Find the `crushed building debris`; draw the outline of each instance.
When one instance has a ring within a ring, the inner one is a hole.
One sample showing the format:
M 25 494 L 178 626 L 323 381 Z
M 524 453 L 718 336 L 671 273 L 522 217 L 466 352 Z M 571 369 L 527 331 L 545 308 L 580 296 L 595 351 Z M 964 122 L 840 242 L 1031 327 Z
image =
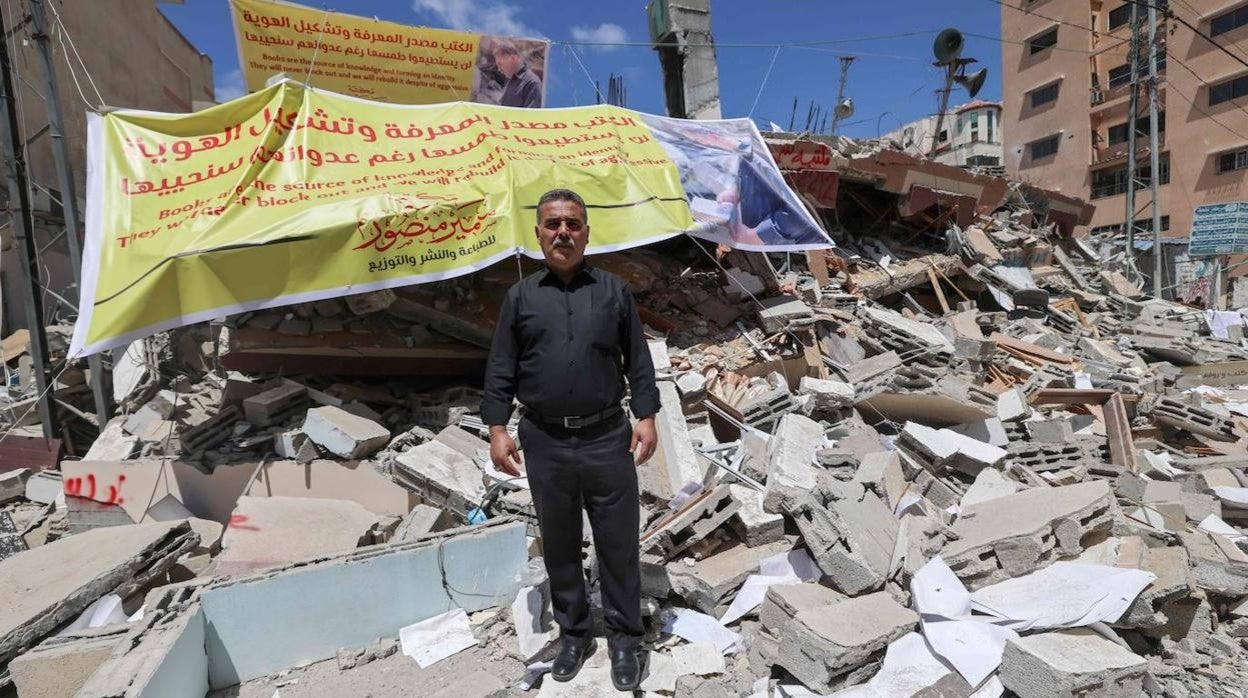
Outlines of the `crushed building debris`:
M 776 162 L 835 239 L 837 249 L 767 256 L 679 240 L 591 259 L 629 282 L 649 336 L 661 397 L 658 453 L 640 469 L 643 611 L 651 660 L 642 688 L 657 695 L 1069 695 L 1230 696 L 1248 692 L 1248 343 L 1218 336 L 1197 309 L 1144 296 L 1122 269 L 1108 268 L 1072 232 L 1090 218 L 1091 207 L 1070 197 L 906 155 L 879 142 L 766 134 Z M 480 376 L 501 295 L 535 264 L 508 262 L 442 282 L 248 313 L 139 340 L 114 356 L 111 374 L 119 415 L 97 421 L 82 367 L 64 361 L 69 327 L 48 327 L 63 441 L 44 442 L 23 335 L 4 339 L 8 389 L 0 420 L 0 681 L 31 695 L 306 695 L 314 682 L 340 694 L 400 695 L 421 684 L 429 695 L 610 695 L 604 651 L 569 685 L 543 680 L 556 640 L 533 502 L 525 481 L 494 470 L 480 413 Z M 592 536 L 586 528 L 586 572 L 601 624 Z M 980 641 L 968 655 L 952 635 Z M 439 631 L 456 644 L 431 648 Z

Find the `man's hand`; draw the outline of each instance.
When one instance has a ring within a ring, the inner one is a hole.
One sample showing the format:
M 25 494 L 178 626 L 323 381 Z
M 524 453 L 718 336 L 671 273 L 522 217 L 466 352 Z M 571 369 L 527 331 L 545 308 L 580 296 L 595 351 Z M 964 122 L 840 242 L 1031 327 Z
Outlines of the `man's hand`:
M 514 441 L 508 433 L 505 426 L 490 426 L 490 455 L 492 463 L 501 471 L 514 477 L 522 476 L 520 468 L 524 463 Z
M 643 464 L 654 454 L 657 444 L 657 433 L 655 423 L 655 417 L 652 415 L 641 419 L 634 425 L 630 447 L 630 451 L 634 456 L 636 466 Z

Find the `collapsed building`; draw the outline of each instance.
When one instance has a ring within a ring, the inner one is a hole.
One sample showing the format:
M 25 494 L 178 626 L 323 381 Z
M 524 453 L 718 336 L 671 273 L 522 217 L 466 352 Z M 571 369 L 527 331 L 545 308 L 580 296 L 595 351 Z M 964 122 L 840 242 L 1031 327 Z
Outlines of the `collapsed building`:
M 716 249 L 690 238 L 592 258 L 627 281 L 639 304 L 660 385 L 659 450 L 641 467 L 643 604 L 651 650 L 643 690 L 674 696 L 771 695 L 1240 695 L 1248 687 L 1248 380 L 1243 325 L 1212 325 L 1202 311 L 1149 297 L 1073 235 L 1092 208 L 1058 193 L 916 158 L 879 143 L 767 133 L 774 160 L 839 245 L 833 250 L 771 255 Z M 0 454 L 0 678 L 24 696 L 384 695 L 422 688 L 422 695 L 613 695 L 603 651 L 568 685 L 540 679 L 558 633 L 551 620 L 533 502 L 524 484 L 493 470 L 479 410 L 479 380 L 502 292 L 536 264 L 507 262 L 457 279 L 255 312 L 159 334 L 115 355 L 110 376 L 121 414 L 99 425 L 80 367 L 65 364 L 53 389 L 67 426 L 62 444 L 44 441 L 20 333 L 2 344 L 10 383 Z M 586 578 L 596 590 L 596 558 L 586 532 Z M 67 327 L 49 327 L 52 349 L 64 356 Z

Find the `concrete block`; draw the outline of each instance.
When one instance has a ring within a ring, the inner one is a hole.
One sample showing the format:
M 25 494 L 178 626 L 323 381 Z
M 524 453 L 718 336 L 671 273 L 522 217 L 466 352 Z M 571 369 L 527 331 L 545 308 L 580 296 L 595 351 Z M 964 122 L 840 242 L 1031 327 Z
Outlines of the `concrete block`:
M 828 587 L 815 583 L 802 583 L 770 586 L 759 611 L 760 622 L 763 628 L 776 635 L 782 635 L 782 628 L 800 612 L 816 610 L 845 601 L 848 597 Z
M 127 434 L 123 425 L 124 419 L 120 417 L 115 417 L 107 423 L 86 454 L 83 456 L 83 460 L 105 460 L 109 461 L 129 459 L 139 447 L 139 439 Z
M 741 505 L 730 521 L 735 531 L 748 547 L 756 547 L 784 539 L 784 515 L 769 513 L 763 509 L 763 493 L 745 485 L 728 485 L 732 496 Z
M 1137 568 L 1154 574 L 1156 579 L 1145 588 L 1122 616 L 1113 624 L 1117 627 L 1147 629 L 1161 628 L 1169 622 L 1165 610 L 1167 604 L 1178 599 L 1189 597 L 1195 587 L 1191 584 L 1190 565 L 1187 552 L 1182 546 L 1159 547 L 1155 548 L 1147 547 L 1140 537 L 1125 537 L 1118 541 L 1119 554 L 1117 561 L 1110 564 Z
M 43 470 L 36 473 L 26 480 L 24 496 L 28 500 L 41 504 L 50 504 L 56 501 L 63 491 L 63 480 L 60 472 L 56 471 Z
M 304 432 L 300 430 L 291 430 L 274 436 L 274 450 L 280 457 L 295 460 L 301 463 L 309 463 L 317 458 L 318 454 L 316 447 Z
M 954 432 L 1000 448 L 1006 447 L 1009 442 L 1009 437 L 1000 419 L 994 418 L 954 426 L 949 428 Z
M 699 400 L 705 397 L 706 391 L 707 379 L 702 373 L 695 371 L 690 371 L 681 374 L 675 381 L 676 386 L 679 391 L 681 398 L 686 402 L 690 402 Z
M 309 403 L 310 399 L 304 386 L 292 381 L 285 381 L 280 385 L 243 399 L 243 412 L 247 421 L 256 426 L 268 426 L 284 420 Z
M 1074 629 L 1020 637 L 1007 642 L 998 676 L 1005 688 L 1022 698 L 1056 698 L 1075 695 L 1091 698 L 1133 698 L 1144 694 L 1142 683 L 1147 664 L 1145 659 L 1090 630 Z
M 975 481 L 967 490 L 961 499 L 960 506 L 964 509 L 972 505 L 1011 495 L 1021 489 L 1021 484 L 1015 481 L 1007 479 L 1000 471 L 990 468 L 986 468 L 977 475 Z
M 637 468 L 638 485 L 641 492 L 659 501 L 668 501 L 688 482 L 702 483 L 704 471 L 693 448 L 683 410 L 679 393 L 675 384 L 670 381 L 657 381 L 661 406 L 660 411 L 656 416 L 657 448 L 651 459 Z
M 679 510 L 659 520 L 641 536 L 640 544 L 642 553 L 653 552 L 664 559 L 671 559 L 706 538 L 734 515 L 741 505 L 732 496 L 728 485 L 720 485 L 693 498 Z
M 894 451 L 882 451 L 867 454 L 861 461 L 851 481 L 859 483 L 882 499 L 891 512 L 895 510 L 903 495 L 910 491 L 911 485 L 907 480 L 898 453 Z
M 955 537 L 944 546 L 940 554 L 958 577 L 971 589 L 1025 574 L 1048 564 L 1061 555 L 1074 556 L 1082 552 L 1082 541 L 1097 534 L 1108 534 L 1118 506 L 1105 481 L 1093 481 L 1063 487 L 1034 488 L 967 507 L 951 528 Z
M 31 471 L 26 468 L 19 468 L 4 473 L 0 473 L 0 503 L 4 503 L 25 495 L 27 481 L 31 475 Z
M 734 267 L 726 268 L 725 274 L 728 283 L 724 286 L 725 292 L 738 297 L 757 297 L 765 293 L 765 285 L 759 277 L 749 272 Z
M 723 673 L 725 669 L 724 656 L 713 642 L 696 642 L 683 645 L 679 645 L 671 649 L 671 657 L 675 665 L 677 677 L 688 675 L 706 676 Z
M 449 525 L 447 513 L 437 508 L 417 503 L 413 508 L 402 520 L 390 540 L 397 542 L 414 540 L 428 534 L 442 530 Z
M 859 483 L 828 482 L 816 493 L 805 496 L 789 511 L 816 562 L 837 589 L 849 595 L 855 595 L 882 587 L 888 576 L 898 534 L 898 523 L 891 511 L 875 494 L 868 491 Z
M 694 608 L 710 615 L 720 616 L 719 606 L 742 585 L 749 575 L 756 573 L 762 560 L 788 551 L 793 548 L 791 543 L 783 540 L 764 546 L 751 548 L 741 544 L 721 549 L 714 554 L 690 564 L 688 558 L 671 561 L 667 567 L 672 590 L 683 598 Z
M 901 606 L 886 592 L 878 592 L 825 607 L 799 612 L 787 626 L 781 639 L 776 662 L 809 688 L 819 693 L 830 693 L 837 688 L 835 679 L 880 657 L 888 644 L 917 627 L 918 615 L 913 611 Z
M 815 464 L 815 452 L 822 446 L 824 439 L 823 428 L 819 423 L 800 415 L 790 414 L 782 418 L 778 429 L 769 441 L 767 455 L 767 478 L 764 505 L 765 510 L 771 513 L 782 513 L 793 502 L 812 491 L 817 483 L 817 470 Z
M 915 422 L 907 422 L 897 441 L 897 447 L 922 464 L 935 474 L 940 475 L 953 470 L 973 477 L 985 468 L 998 467 L 1008 455 L 1006 450 L 948 429 L 934 429 Z
M 831 412 L 846 406 L 854 405 L 855 400 L 855 392 L 852 385 L 838 381 L 821 379 L 804 376 L 799 381 L 798 395 L 813 395 L 813 406 L 816 411 L 823 412 Z
M 743 452 L 739 468 L 742 473 L 760 483 L 765 483 L 767 478 L 767 454 L 769 442 L 766 437 L 753 431 L 742 432 L 740 448 Z
M 1031 415 L 1032 411 L 1025 395 L 1020 388 L 1014 388 L 999 394 L 997 406 L 997 416 L 1003 422 L 1012 422 L 1024 420 Z
M 308 410 L 301 429 L 313 442 L 330 452 L 347 459 L 360 459 L 372 454 L 386 445 L 391 437 L 389 430 L 373 421 L 350 413 L 340 408 L 331 406 L 324 406 Z
M 758 318 L 765 331 L 770 333 L 779 332 L 787 328 L 791 322 L 814 319 L 811 308 L 802 301 L 787 295 L 761 299 L 758 304 Z
M 1192 582 L 1196 587 L 1219 595 L 1237 597 L 1248 595 L 1248 556 L 1225 536 L 1208 534 L 1201 531 L 1185 531 L 1177 533 L 1187 551 L 1192 567 Z
M 1024 422 L 1031 440 L 1044 443 L 1068 443 L 1074 440 L 1074 431 L 1070 421 L 1062 418 L 1057 420 L 1039 420 Z
M 416 446 L 395 458 L 394 475 L 396 482 L 419 495 L 428 504 L 455 513 L 462 522 L 469 507 L 480 503 L 485 494 L 484 473 L 474 461 L 443 443 L 435 440 Z
M 9 664 L 8 669 L 17 692 L 23 698 L 62 698 L 75 695 L 123 641 L 127 629 L 115 625 L 62 636 L 53 636 L 15 659 Z

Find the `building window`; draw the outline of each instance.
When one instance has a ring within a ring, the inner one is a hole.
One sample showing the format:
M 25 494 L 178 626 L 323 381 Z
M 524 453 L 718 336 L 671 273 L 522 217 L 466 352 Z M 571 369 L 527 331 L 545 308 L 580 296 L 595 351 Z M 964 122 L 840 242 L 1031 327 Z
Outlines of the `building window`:
M 1108 88 L 1113 89 L 1121 85 L 1128 84 L 1131 77 L 1131 68 L 1130 63 L 1111 68 L 1108 75 Z
M 1000 158 L 995 156 L 981 155 L 967 157 L 967 165 L 974 167 L 994 167 L 1000 165 Z
M 1124 224 L 1118 223 L 1108 225 L 1096 226 L 1089 231 L 1091 235 L 1098 236 L 1110 233 L 1119 233 L 1124 232 Z M 1137 219 L 1134 227 L 1137 232 L 1152 232 L 1152 217 Z M 1160 218 L 1162 232 L 1167 232 L 1170 228 L 1170 215 L 1162 215 Z
M 973 114 L 970 123 L 970 137 L 972 142 L 975 142 L 979 140 L 979 120 L 976 115 Z
M 1117 168 L 1095 171 L 1092 176 L 1091 198 L 1096 199 L 1126 193 L 1128 178 L 1126 165 Z M 1136 168 L 1136 179 L 1140 188 L 1150 186 L 1151 182 L 1151 165 L 1143 164 Z M 1170 172 L 1169 154 L 1161 156 L 1159 163 L 1159 185 L 1169 184 Z
M 1248 75 L 1244 75 L 1209 87 L 1209 105 L 1211 106 L 1234 99 L 1248 95 Z
M 1248 5 L 1245 5 L 1225 13 L 1212 19 L 1210 27 L 1210 32 L 1211 36 L 1216 36 L 1233 30 L 1248 24 Z
M 1047 138 L 1031 143 L 1029 147 L 1032 161 L 1037 160 L 1051 156 L 1057 153 L 1060 136 L 1056 134 Z
M 938 140 L 939 143 L 944 143 L 948 141 L 948 133 L 947 129 L 939 131 Z
M 1127 141 L 1129 136 L 1128 125 L 1125 121 L 1124 123 L 1113 126 L 1108 129 L 1108 144 L 1112 146 Z M 1146 115 L 1136 119 L 1136 132 L 1138 136 L 1143 136 L 1147 137 L 1149 133 L 1149 119 Z M 1161 111 L 1158 115 L 1158 133 L 1165 132 L 1165 112 Z
M 987 123 L 987 141 L 991 143 L 994 142 L 994 129 L 995 111 L 989 110 L 986 117 Z
M 1125 25 L 1130 21 L 1132 3 L 1127 3 L 1111 11 L 1108 17 L 1109 26 L 1108 27 L 1110 31 Z
M 1219 174 L 1244 169 L 1248 169 L 1248 148 L 1238 150 L 1219 155 L 1217 161 L 1217 170 Z
M 956 118 L 956 131 L 958 135 L 962 134 L 964 129 L 963 118 L 960 116 Z
M 1056 45 L 1058 29 L 1055 27 L 1029 41 L 1029 51 L 1030 55 L 1034 55 L 1043 51 Z
M 1029 93 L 1030 101 L 1030 105 L 1033 109 L 1056 100 L 1058 96 L 1059 87 L 1059 83 L 1055 82 L 1044 87 L 1036 89 Z

